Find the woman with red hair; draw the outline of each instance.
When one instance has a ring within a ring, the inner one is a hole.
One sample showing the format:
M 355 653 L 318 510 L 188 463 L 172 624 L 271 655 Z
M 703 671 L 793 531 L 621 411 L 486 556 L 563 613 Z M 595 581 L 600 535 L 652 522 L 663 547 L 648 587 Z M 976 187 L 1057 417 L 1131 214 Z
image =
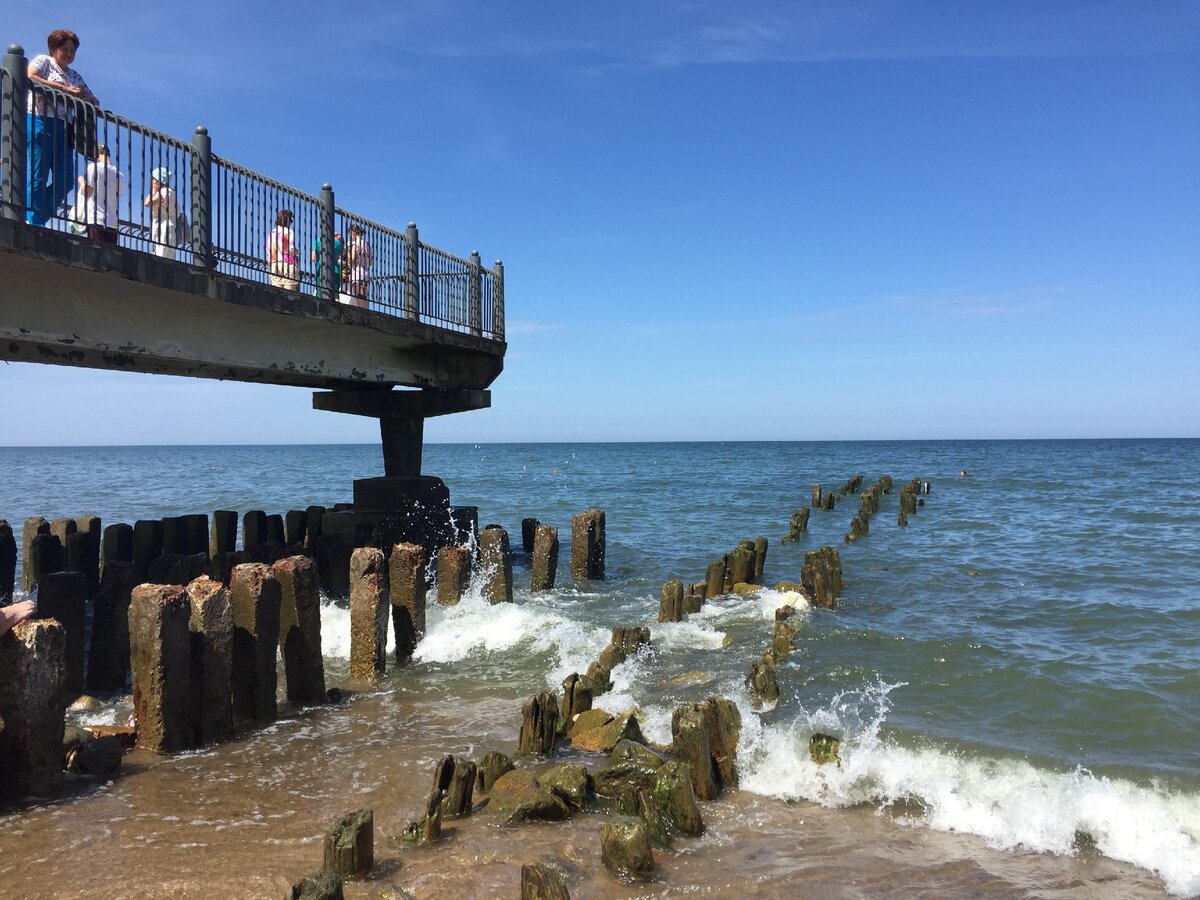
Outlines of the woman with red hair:
M 75 174 L 73 145 L 68 136 L 69 128 L 75 118 L 75 104 L 49 91 L 30 90 L 27 102 L 29 163 L 27 189 L 27 221 L 31 224 L 42 225 L 55 216 L 69 193 Z M 71 31 L 58 28 L 47 37 L 48 54 L 36 55 L 28 65 L 28 77 L 31 83 L 49 86 L 88 103 L 97 104 L 96 98 L 78 72 L 71 67 L 79 45 L 78 35 Z

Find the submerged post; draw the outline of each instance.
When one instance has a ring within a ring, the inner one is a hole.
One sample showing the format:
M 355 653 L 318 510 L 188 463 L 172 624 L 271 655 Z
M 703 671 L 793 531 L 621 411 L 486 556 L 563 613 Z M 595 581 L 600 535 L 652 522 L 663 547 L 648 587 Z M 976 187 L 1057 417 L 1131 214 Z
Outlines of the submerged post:
M 209 269 L 215 267 L 215 258 L 212 253 L 212 161 L 211 140 L 205 127 L 198 125 L 192 138 L 191 175 L 191 240 L 194 262 Z
M 27 148 L 25 100 L 28 89 L 28 65 L 22 45 L 11 44 L 4 58 L 3 65 L 10 88 L 5 94 L 3 110 L 0 110 L 0 138 L 8 151 L 3 162 L 2 180 L 0 184 L 0 218 L 24 222 L 27 190 Z

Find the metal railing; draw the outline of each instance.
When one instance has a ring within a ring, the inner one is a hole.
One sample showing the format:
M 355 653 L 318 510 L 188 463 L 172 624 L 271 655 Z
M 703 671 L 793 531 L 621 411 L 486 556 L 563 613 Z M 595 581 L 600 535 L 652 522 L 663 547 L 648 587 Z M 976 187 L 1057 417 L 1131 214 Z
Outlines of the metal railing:
M 113 243 L 209 269 L 227 276 L 309 294 L 393 316 L 500 341 L 504 339 L 503 264 L 484 268 L 476 251 L 466 260 L 421 242 L 415 223 L 399 232 L 336 206 L 332 186 L 324 185 L 319 196 L 311 195 L 214 154 L 207 130 L 198 128 L 189 144 L 45 84 L 30 81 L 22 48 L 11 46 L 0 71 L 0 216 Z

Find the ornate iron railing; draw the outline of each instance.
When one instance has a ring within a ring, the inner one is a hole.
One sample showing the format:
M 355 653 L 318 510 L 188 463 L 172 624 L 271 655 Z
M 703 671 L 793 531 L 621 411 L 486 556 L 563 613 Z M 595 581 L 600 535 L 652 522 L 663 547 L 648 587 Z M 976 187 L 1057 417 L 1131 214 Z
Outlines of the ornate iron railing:
M 500 341 L 504 340 L 503 265 L 483 267 L 478 252 L 465 259 L 420 242 L 415 223 L 399 232 L 336 206 L 332 188 L 326 184 L 316 197 L 212 153 L 211 136 L 199 127 L 190 144 L 99 107 L 71 94 L 29 79 L 23 49 L 11 46 L 0 73 L 0 216 L 115 242 L 120 245 L 210 269 L 227 276 L 313 294 L 332 301 Z M 110 216 L 103 199 L 115 193 L 116 207 Z

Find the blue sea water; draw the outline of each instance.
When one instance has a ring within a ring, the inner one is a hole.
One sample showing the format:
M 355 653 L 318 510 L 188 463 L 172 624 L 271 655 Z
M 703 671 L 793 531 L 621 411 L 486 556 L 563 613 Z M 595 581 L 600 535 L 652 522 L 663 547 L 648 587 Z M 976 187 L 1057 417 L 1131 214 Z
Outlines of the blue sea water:
M 481 678 L 523 694 L 585 668 L 615 624 L 650 624 L 654 652 L 615 671 L 617 698 L 642 710 L 649 737 L 669 741 L 670 708 L 680 701 L 716 693 L 736 697 L 746 720 L 740 769 L 745 790 L 832 806 L 893 805 L 928 827 L 981 834 L 990 844 L 1069 854 L 1085 832 L 1102 853 L 1155 872 L 1174 894 L 1200 893 L 1200 485 L 1200 441 L 1191 440 L 428 445 L 423 470 L 445 479 L 455 505 L 478 505 L 481 523 L 501 523 L 519 546 L 521 518 L 533 516 L 558 527 L 564 544 L 558 591 L 530 596 L 527 569 L 518 565 L 517 605 L 505 611 L 470 602 L 452 610 L 435 610 L 417 663 L 459 673 L 464 693 Z M 25 516 L 98 515 L 107 523 L 221 509 L 283 511 L 350 499 L 352 479 L 381 474 L 377 446 L 0 448 L 0 514 L 18 529 Z M 658 590 L 670 578 L 701 582 L 707 563 L 759 534 L 770 540 L 763 582 L 798 579 L 804 552 L 827 543 L 840 548 L 846 589 L 834 610 L 806 609 L 798 649 L 780 666 L 781 701 L 772 709 L 754 710 L 742 684 L 747 667 L 768 644 L 778 594 L 717 600 L 682 624 L 657 624 Z M 846 496 L 833 511 L 812 510 L 808 533 L 797 543 L 781 545 L 792 512 L 808 504 L 813 482 L 835 489 L 860 472 L 868 485 L 884 473 L 897 481 L 863 540 L 842 543 L 859 500 Z M 607 511 L 607 580 L 574 584 L 567 571 L 571 516 L 594 505 Z M 843 739 L 841 768 L 817 767 L 807 759 L 807 739 L 818 730 Z M 905 528 L 897 527 L 899 486 L 915 476 L 931 482 L 931 492 Z M 345 640 L 326 637 L 326 656 L 345 660 Z

